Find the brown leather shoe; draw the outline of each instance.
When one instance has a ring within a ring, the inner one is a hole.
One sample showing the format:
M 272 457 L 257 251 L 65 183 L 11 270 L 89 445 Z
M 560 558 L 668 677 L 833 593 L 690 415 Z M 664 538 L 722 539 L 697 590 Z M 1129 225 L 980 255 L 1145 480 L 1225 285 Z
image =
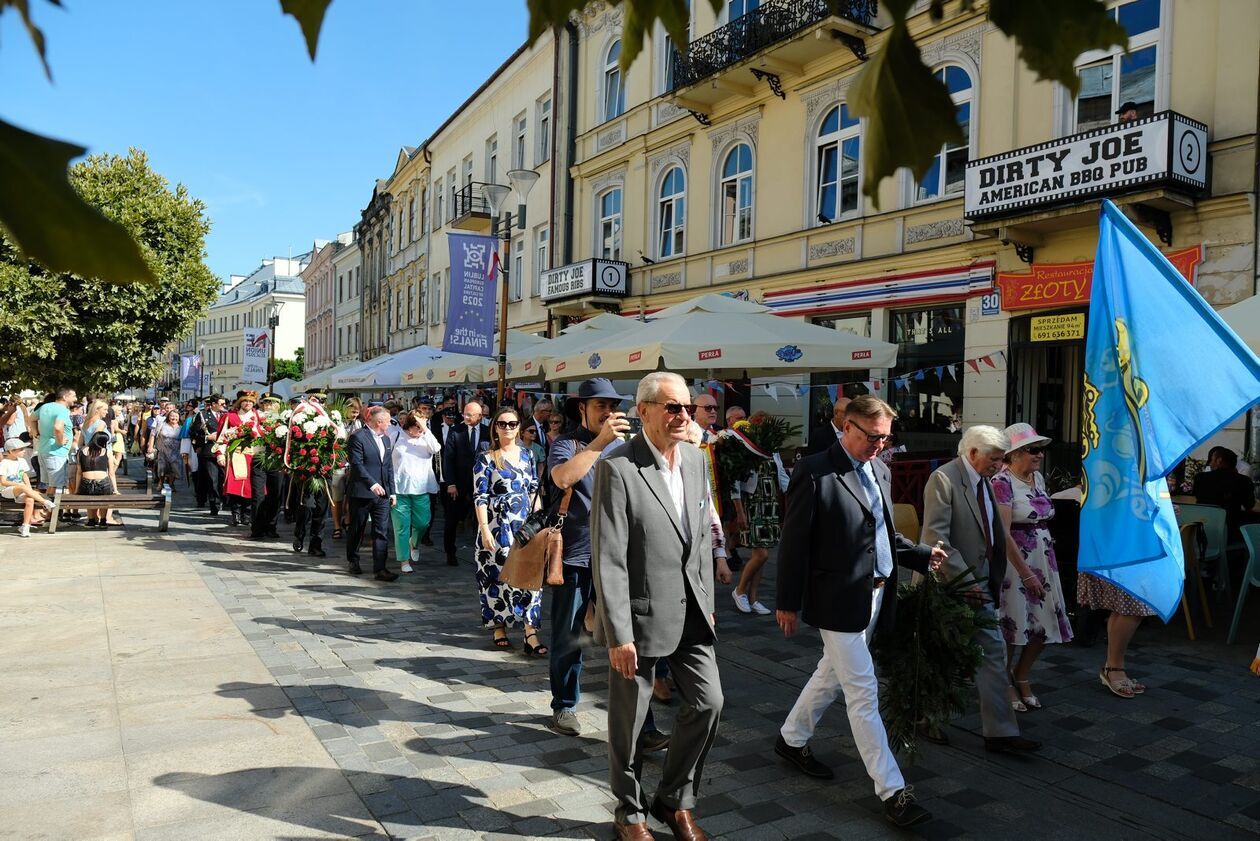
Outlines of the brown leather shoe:
M 654 837 L 649 828 L 646 822 L 624 824 L 619 822 L 614 824 L 617 841 L 654 841 Z
M 672 810 L 658 800 L 654 800 L 650 810 L 651 814 L 670 828 L 675 839 L 679 841 L 707 841 L 708 837 L 705 833 L 695 822 L 690 810 Z

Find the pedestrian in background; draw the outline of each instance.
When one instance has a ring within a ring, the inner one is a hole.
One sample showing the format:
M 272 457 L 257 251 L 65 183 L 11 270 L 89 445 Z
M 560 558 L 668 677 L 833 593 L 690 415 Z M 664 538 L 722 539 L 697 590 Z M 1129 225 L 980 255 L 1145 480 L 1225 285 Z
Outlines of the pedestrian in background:
M 402 573 L 411 573 L 415 562 L 419 560 L 419 550 L 412 547 L 412 539 L 424 534 L 429 526 L 432 514 L 430 505 L 431 495 L 437 493 L 438 485 L 433 470 L 433 457 L 440 454 L 440 445 L 430 428 L 428 419 L 420 410 L 403 414 L 400 420 L 401 434 L 393 450 L 396 502 L 391 511 L 396 556 L 400 562 Z

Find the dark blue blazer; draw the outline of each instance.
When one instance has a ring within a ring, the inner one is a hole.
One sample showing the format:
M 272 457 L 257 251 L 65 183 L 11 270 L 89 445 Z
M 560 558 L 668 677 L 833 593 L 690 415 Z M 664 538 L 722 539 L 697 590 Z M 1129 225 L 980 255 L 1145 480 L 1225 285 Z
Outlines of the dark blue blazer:
M 385 456 L 382 460 L 372 431 L 366 427 L 356 431 L 350 436 L 348 444 L 349 467 L 347 477 L 347 495 L 357 498 L 371 498 L 375 496 L 371 489 L 374 484 L 380 484 L 389 496 L 395 494 L 395 485 L 392 458 L 393 445 L 390 441 L 388 433 L 382 438 L 385 448 Z

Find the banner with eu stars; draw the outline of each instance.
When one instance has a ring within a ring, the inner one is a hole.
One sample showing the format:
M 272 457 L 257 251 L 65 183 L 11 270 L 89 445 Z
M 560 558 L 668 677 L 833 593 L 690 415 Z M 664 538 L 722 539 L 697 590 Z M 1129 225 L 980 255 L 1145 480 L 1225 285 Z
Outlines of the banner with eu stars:
M 1146 237 L 1108 200 L 1103 201 L 1093 280 L 1085 358 L 1085 391 L 1083 405 L 1083 488 L 1078 569 L 1108 581 L 1149 606 L 1167 622 L 1175 612 L 1182 594 L 1185 571 L 1178 525 L 1165 477 L 1197 446 L 1260 400 L 1260 361 Z
M 495 282 L 498 276 L 497 241 L 493 236 L 448 233 L 451 280 L 448 303 L 447 324 L 442 347 L 443 351 L 486 357 L 493 357 L 493 338 L 496 307 Z

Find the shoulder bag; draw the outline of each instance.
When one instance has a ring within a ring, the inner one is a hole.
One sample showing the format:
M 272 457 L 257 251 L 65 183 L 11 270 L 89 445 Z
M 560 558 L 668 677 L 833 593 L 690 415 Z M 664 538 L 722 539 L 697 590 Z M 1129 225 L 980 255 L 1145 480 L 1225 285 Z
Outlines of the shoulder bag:
M 534 512 L 517 531 L 500 575 L 500 581 L 513 588 L 533 591 L 540 590 L 545 582 L 552 585 L 563 583 L 562 557 L 563 553 L 562 529 L 567 513 L 572 489 L 566 491 L 556 516 L 552 518 L 542 511 Z

